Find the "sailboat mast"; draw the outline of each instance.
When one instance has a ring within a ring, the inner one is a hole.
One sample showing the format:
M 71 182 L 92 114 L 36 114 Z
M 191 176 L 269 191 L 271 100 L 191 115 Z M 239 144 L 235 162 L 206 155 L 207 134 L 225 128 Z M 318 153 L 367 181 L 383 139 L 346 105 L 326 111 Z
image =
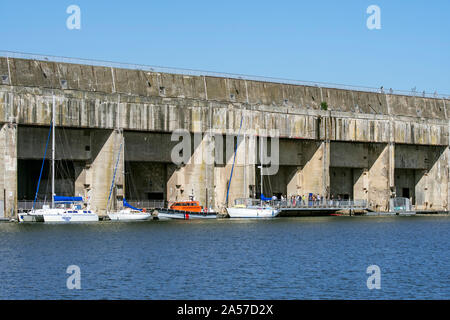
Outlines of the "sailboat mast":
M 122 149 L 123 145 L 124 147 L 125 140 L 122 132 L 121 131 L 122 139 L 121 137 L 121 142 L 119 148 L 118 154 L 116 162 L 114 169 L 112 181 L 108 198 L 107 205 L 107 210 L 109 210 L 109 208 L 111 197 L 113 193 L 114 186 L 115 180 L 116 175 L 119 162 Z
M 261 135 L 260 140 L 260 165 L 261 163 L 260 174 L 261 194 L 260 196 L 261 206 L 263 202 L 262 198 L 263 194 L 263 140 Z
M 243 184 L 244 182 L 243 189 L 243 194 L 244 198 L 247 198 L 247 188 L 246 175 L 247 157 L 247 146 L 246 137 L 245 122 L 244 124 L 244 130 L 243 139 L 244 157 L 243 176 Z M 243 120 L 245 121 L 245 119 Z
M 52 193 L 52 208 L 54 208 L 54 204 L 55 186 L 55 97 L 53 93 L 52 98 L 52 159 L 51 157 L 52 165 L 52 187 L 51 185 Z

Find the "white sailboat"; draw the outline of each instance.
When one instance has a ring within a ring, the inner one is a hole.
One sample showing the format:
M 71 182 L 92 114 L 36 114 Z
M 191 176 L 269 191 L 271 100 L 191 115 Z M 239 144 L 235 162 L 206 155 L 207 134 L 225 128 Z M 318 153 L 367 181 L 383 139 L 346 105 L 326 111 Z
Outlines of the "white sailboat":
M 119 210 L 115 211 L 113 210 L 109 211 L 110 206 L 111 202 L 110 203 L 112 193 L 114 186 L 115 178 L 122 148 L 123 140 L 119 149 L 118 156 L 115 167 L 111 186 L 107 204 L 107 208 L 108 210 L 107 215 L 111 221 L 133 221 L 146 220 L 150 218 L 152 214 L 147 213 L 145 209 L 139 209 L 132 206 L 127 202 L 125 198 L 123 200 L 123 208 Z
M 261 141 L 260 148 L 260 153 L 261 165 L 260 169 L 261 183 L 261 200 L 253 199 L 236 199 L 234 207 L 227 207 L 226 210 L 230 218 L 273 218 L 279 215 L 280 210 L 264 203 L 263 188 L 263 178 L 262 143 Z M 231 184 L 232 174 L 231 172 L 230 181 L 229 188 Z M 228 190 L 227 192 L 227 202 L 228 200 Z M 235 158 L 236 156 L 236 149 L 235 151 Z M 234 161 L 233 166 L 234 168 Z
M 133 221 L 146 220 L 151 218 L 151 214 L 145 211 L 145 209 L 140 209 L 133 207 L 127 203 L 125 199 L 123 199 L 123 208 L 117 211 L 111 211 L 107 213 L 107 214 L 111 221 Z
M 279 215 L 279 209 L 274 208 L 270 206 L 262 204 L 235 204 L 235 206 L 226 209 L 228 214 L 231 218 L 273 218 Z M 248 200 L 254 200 L 256 199 L 245 199 Z M 261 200 L 256 200 L 258 202 Z
M 111 221 L 135 221 L 146 220 L 150 218 L 151 214 L 144 211 L 136 210 L 129 208 L 125 208 L 115 212 L 108 212 L 108 217 L 109 217 Z
M 48 137 L 38 184 L 32 210 L 25 214 L 18 214 L 19 222 L 60 222 L 64 223 L 75 222 L 94 222 L 99 221 L 98 215 L 89 208 L 89 200 L 87 207 L 83 208 L 83 197 L 64 197 L 55 195 L 55 98 L 53 95 L 52 116 L 52 121 L 50 131 L 52 134 L 52 155 L 51 159 L 52 167 L 52 201 L 51 206 L 45 204 L 42 209 L 35 209 L 34 204 L 36 201 L 39 189 L 40 182 L 42 174 L 49 137 Z
M 76 222 L 95 222 L 99 221 L 98 215 L 88 208 L 83 209 L 81 204 L 77 204 L 77 202 L 82 202 L 82 197 L 61 197 L 55 196 L 52 207 L 45 205 L 40 209 L 33 210 L 25 214 L 19 214 L 19 222 L 59 222 L 63 223 Z M 60 199 L 65 198 L 67 199 Z

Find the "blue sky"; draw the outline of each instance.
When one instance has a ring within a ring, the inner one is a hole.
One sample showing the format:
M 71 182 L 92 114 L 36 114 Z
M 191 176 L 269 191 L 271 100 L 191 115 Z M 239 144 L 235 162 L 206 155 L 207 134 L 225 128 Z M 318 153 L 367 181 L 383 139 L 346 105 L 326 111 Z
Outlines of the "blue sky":
M 5 50 L 153 65 L 196 69 L 355 85 L 409 90 L 414 87 L 419 91 L 450 93 L 450 1 L 363 0 L 331 1 L 320 0 L 314 1 L 247 1 L 243 0 L 211 1 L 173 1 L 105 1 L 65 0 L 53 1 L 2 1 L 0 3 L 0 50 Z M 366 27 L 367 7 L 374 4 L 381 8 L 381 30 L 370 30 Z M 81 30 L 66 29 L 67 7 L 74 4 L 81 8 Z

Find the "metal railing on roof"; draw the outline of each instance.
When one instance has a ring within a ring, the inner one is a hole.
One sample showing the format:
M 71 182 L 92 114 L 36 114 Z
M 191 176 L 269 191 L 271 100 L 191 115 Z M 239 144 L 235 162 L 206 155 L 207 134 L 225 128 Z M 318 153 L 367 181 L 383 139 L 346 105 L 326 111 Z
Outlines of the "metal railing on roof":
M 0 50 L 0 57 L 24 59 L 74 64 L 97 66 L 114 68 L 139 70 L 149 72 L 163 73 L 184 75 L 197 76 L 203 76 L 227 78 L 255 81 L 267 82 L 326 88 L 348 90 L 377 93 L 386 94 L 401 95 L 422 97 L 442 99 L 450 99 L 450 94 L 428 93 L 424 91 L 421 93 L 414 91 L 388 89 L 360 86 L 339 84 L 333 83 L 296 80 L 272 77 L 239 74 L 222 72 L 218 72 L 181 68 L 166 67 L 106 61 L 92 59 L 76 58 L 48 55 L 17 52 Z

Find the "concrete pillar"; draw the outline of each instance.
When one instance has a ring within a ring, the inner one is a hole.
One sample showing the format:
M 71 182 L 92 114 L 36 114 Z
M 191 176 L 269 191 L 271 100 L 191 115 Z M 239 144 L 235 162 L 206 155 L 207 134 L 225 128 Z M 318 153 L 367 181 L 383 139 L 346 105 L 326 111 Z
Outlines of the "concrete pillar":
M 231 206 L 236 198 L 244 198 L 244 173 L 247 169 L 244 164 L 245 162 L 244 142 L 243 135 L 236 140 L 237 142 L 236 159 L 230 186 L 229 191 L 228 204 L 226 200 L 227 192 L 230 181 L 231 172 L 233 167 L 234 153 L 234 136 L 229 135 L 227 136 L 218 136 L 216 142 L 217 153 L 216 154 L 217 158 L 216 161 L 217 165 L 215 168 L 215 193 L 217 210 L 222 211 L 226 206 Z M 223 150 L 225 154 L 219 156 L 221 150 Z
M 278 192 L 281 192 L 289 197 L 302 194 L 302 179 L 303 157 L 303 142 L 300 140 L 291 140 L 283 139 L 279 141 L 279 173 L 272 178 L 270 183 L 281 184 L 282 190 L 278 189 Z
M 387 95 L 385 95 L 387 108 L 388 108 L 389 118 L 389 132 L 388 155 L 388 172 L 389 194 L 390 192 L 389 198 L 392 198 L 396 196 L 395 175 L 395 132 L 394 117 L 391 110 L 389 100 Z M 389 204 L 387 209 L 389 211 Z
M 287 195 L 289 199 L 292 195 L 296 196 L 297 195 L 301 195 L 302 193 L 302 166 L 297 166 L 291 173 L 290 178 L 287 183 Z
M 445 208 L 446 211 L 450 211 L 450 170 L 450 147 L 449 145 L 446 149 L 447 159 L 447 164 L 444 170 L 446 170 L 447 176 L 447 204 Z
M 3 214 L 5 218 L 17 218 L 17 125 L 12 123 L 2 124 L 0 131 L 0 198 L 2 201 L 1 205 L 4 206 L 0 210 Z
M 429 173 L 427 169 L 417 169 L 413 170 L 410 170 L 410 177 L 402 178 L 405 180 L 413 180 L 410 184 L 414 190 L 414 192 L 411 192 L 415 199 L 414 205 L 416 210 L 427 210 L 429 207 L 429 203 L 430 199 L 429 194 L 429 179 L 428 177 Z
M 204 190 L 205 201 L 203 205 L 208 208 L 213 208 L 211 209 L 216 210 L 215 187 L 214 169 L 215 157 L 215 139 L 213 134 L 207 133 L 204 138 L 204 150 L 203 148 L 205 167 L 205 192 Z
M 124 145 L 122 144 L 119 161 L 118 159 L 119 149 L 123 140 L 123 132 L 120 130 L 109 131 L 105 130 L 94 130 L 91 134 L 91 146 L 96 149 L 91 149 L 92 153 L 91 161 L 86 164 L 84 168 L 78 168 L 80 171 L 76 180 L 75 185 L 76 195 L 80 194 L 85 197 L 89 197 L 91 207 L 98 215 L 106 215 L 109 194 L 116 164 L 117 166 L 114 186 L 110 201 L 112 201 L 110 207 L 112 209 L 120 208 L 120 202 L 124 195 Z
M 331 141 L 327 140 L 322 143 L 323 153 L 323 169 L 322 167 L 323 175 L 323 182 L 321 195 L 324 197 L 329 197 L 330 191 L 330 142 Z
M 243 146 L 245 149 L 245 156 L 244 160 L 245 172 L 245 188 L 243 196 L 245 198 L 254 198 L 256 195 L 256 172 L 257 138 L 255 135 L 247 135 L 245 138 L 245 145 Z
M 447 179 L 446 194 L 447 192 L 446 204 L 444 208 L 447 212 L 450 210 L 450 159 L 450 139 L 448 140 L 449 146 L 448 144 L 445 150 L 447 162 L 444 166 L 444 170 L 446 171 Z M 442 99 L 446 116 L 448 120 L 448 125 L 447 129 L 448 129 L 450 133 L 450 117 L 448 109 L 449 106 L 445 99 Z
M 74 196 L 79 196 L 86 197 L 87 195 L 87 191 L 85 190 L 86 178 L 86 172 L 89 166 L 82 162 L 75 162 L 74 164 L 75 178 L 75 183 L 74 188 L 75 192 Z
M 313 193 L 322 195 L 323 196 L 328 196 L 330 191 L 330 178 L 329 174 L 330 160 L 330 142 L 326 141 L 314 142 L 307 145 L 305 144 L 303 148 L 303 154 L 305 163 L 302 169 L 301 175 L 302 177 L 302 186 L 303 194 Z
M 368 196 L 369 173 L 367 168 L 352 168 L 353 180 L 353 199 L 356 200 L 364 200 L 368 201 L 369 195 Z
M 182 168 L 174 164 L 173 166 L 168 166 L 167 171 L 168 171 L 167 176 L 168 177 L 166 189 L 166 193 L 167 195 L 166 200 L 170 203 L 180 200 L 183 200 L 182 196 L 185 195 L 181 192 L 184 192 L 184 177 L 182 174 Z
M 235 199 L 240 198 L 255 198 L 256 189 L 260 189 L 256 185 L 256 173 L 257 149 L 258 137 L 252 134 L 247 135 L 241 135 L 237 140 L 236 159 L 229 191 L 228 204 L 230 206 L 234 204 Z M 234 151 L 233 136 L 224 137 L 222 142 L 216 141 L 215 148 L 220 148 L 225 151 L 224 157 L 216 158 L 215 176 L 215 200 L 216 210 L 220 210 L 227 206 L 226 199 L 227 189 L 230 182 L 230 176 L 233 165 Z M 222 158 L 225 163 L 220 163 Z
M 390 197 L 393 197 L 395 194 L 395 144 L 393 143 L 389 143 L 388 146 L 388 158 L 389 156 L 388 164 L 389 168 L 388 169 L 389 181 Z
M 193 195 L 195 200 L 200 202 L 200 205 L 215 208 L 216 204 L 216 199 L 214 189 L 215 176 L 214 167 L 215 154 L 214 143 L 215 138 L 209 134 L 202 134 L 198 132 L 191 136 L 191 142 L 193 146 L 191 155 L 186 162 L 186 164 L 182 164 L 176 167 L 175 171 L 170 177 L 167 186 L 168 202 L 187 200 Z
M 229 194 L 228 205 L 233 205 L 236 198 L 244 198 L 244 195 L 247 191 L 247 187 L 243 184 L 246 184 L 247 177 L 246 176 L 245 158 L 246 154 L 246 144 L 243 136 L 240 136 L 237 141 L 236 158 L 231 184 L 229 190 Z M 225 171 L 227 175 L 226 182 L 227 180 L 229 184 L 230 175 L 233 164 L 233 156 L 230 156 L 227 162 Z
M 448 210 L 448 201 L 447 203 L 448 195 L 448 183 L 449 179 L 448 170 L 448 147 L 447 147 L 435 152 L 434 159 L 430 159 L 432 164 L 430 169 L 423 175 L 426 181 L 425 190 L 425 202 L 427 205 L 426 209 L 431 210 Z M 430 151 L 429 157 L 432 156 Z
M 367 179 L 368 183 L 366 188 L 368 192 L 367 200 L 371 209 L 378 211 L 389 211 L 389 201 L 391 194 L 390 185 L 394 186 L 394 171 L 395 159 L 393 159 L 394 146 L 390 144 L 384 145 L 383 144 L 377 145 L 374 144 L 369 147 L 368 157 L 370 167 L 367 172 Z

